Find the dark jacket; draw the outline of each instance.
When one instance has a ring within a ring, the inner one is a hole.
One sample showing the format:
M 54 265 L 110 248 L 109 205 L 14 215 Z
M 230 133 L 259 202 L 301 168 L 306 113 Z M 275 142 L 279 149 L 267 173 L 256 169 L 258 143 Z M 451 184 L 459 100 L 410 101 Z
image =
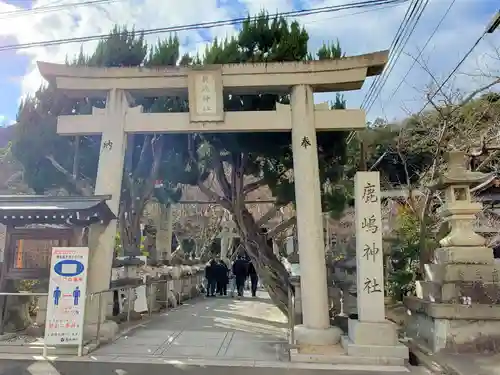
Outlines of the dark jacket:
M 243 259 L 238 259 L 233 263 L 232 270 L 232 271 L 236 278 L 246 278 L 247 274 L 247 262 Z
M 257 273 L 255 268 L 252 262 L 249 262 L 248 269 L 248 276 L 253 277 L 257 276 Z
M 214 266 L 214 272 L 216 280 L 221 283 L 228 282 L 228 270 L 226 265 L 222 262 L 217 262 Z
M 226 285 L 229 281 L 229 269 L 225 262 L 221 260 L 219 264 L 220 265 L 221 273 L 221 282 L 226 283 Z
M 213 261 L 208 262 L 210 263 L 206 266 L 205 271 L 205 277 L 208 279 L 214 279 L 216 276 L 216 266 L 215 261 L 211 260 Z

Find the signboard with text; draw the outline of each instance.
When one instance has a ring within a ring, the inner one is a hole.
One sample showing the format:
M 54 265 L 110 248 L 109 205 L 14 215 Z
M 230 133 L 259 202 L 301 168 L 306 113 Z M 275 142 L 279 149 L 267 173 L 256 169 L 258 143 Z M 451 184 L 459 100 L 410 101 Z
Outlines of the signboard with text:
M 356 233 L 356 245 L 358 317 L 360 321 L 375 322 L 385 321 L 384 288 L 383 255 L 380 182 L 379 172 L 357 172 L 355 178 L 355 211 Z
M 189 72 L 188 79 L 189 111 L 190 117 L 190 121 L 199 122 L 220 122 L 224 121 L 222 74 L 221 69 L 213 69 L 209 70 L 197 70 Z
M 84 319 L 87 275 L 89 249 L 86 247 L 53 247 L 52 253 L 47 307 L 47 311 L 44 340 L 46 345 L 79 345 L 82 339 Z

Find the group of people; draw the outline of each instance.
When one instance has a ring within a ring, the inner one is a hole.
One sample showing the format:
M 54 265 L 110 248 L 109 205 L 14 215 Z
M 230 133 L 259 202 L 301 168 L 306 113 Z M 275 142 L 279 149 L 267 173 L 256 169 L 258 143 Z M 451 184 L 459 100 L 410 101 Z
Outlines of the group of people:
M 238 296 L 242 297 L 244 292 L 245 282 L 250 279 L 252 297 L 256 296 L 258 284 L 258 276 L 255 267 L 249 259 L 243 256 L 237 256 L 230 269 L 223 259 L 211 259 L 206 268 L 205 269 L 205 275 L 207 283 L 206 293 L 207 297 L 213 297 L 217 295 L 224 296 L 228 295 L 228 287 L 230 284 L 232 294 L 236 291 Z

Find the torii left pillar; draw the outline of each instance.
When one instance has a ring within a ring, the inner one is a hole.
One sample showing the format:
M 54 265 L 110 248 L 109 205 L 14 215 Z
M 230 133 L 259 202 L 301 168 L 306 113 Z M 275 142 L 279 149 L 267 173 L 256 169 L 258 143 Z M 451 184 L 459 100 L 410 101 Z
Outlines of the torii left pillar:
M 126 113 L 132 110 L 141 111 L 141 107 L 131 108 L 128 94 L 124 90 L 113 89 L 108 92 L 105 109 L 93 108 L 93 117 L 104 125 L 102 135 L 95 190 L 95 195 L 110 195 L 111 199 L 107 203 L 112 212 L 118 217 L 126 148 L 127 142 L 127 137 L 124 127 L 124 121 Z M 112 265 L 114 254 L 114 246 L 117 229 L 117 220 L 113 220 L 107 225 L 94 225 L 90 232 L 89 241 L 90 252 L 87 289 L 88 293 L 95 293 L 109 289 L 110 285 Z M 107 292 L 102 298 L 101 309 L 98 308 L 98 298 L 89 299 L 85 313 L 85 323 L 84 334 L 95 338 L 98 324 L 100 321 L 100 336 L 104 339 L 114 337 L 118 331 L 118 325 L 114 322 L 105 320 L 109 296 Z

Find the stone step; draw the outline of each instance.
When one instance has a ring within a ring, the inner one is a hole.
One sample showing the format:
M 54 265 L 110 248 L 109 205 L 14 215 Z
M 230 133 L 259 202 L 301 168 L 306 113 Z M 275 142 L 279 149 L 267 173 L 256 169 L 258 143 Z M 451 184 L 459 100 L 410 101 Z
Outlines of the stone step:
M 459 319 L 463 321 L 468 320 L 478 321 L 479 320 L 491 320 L 500 321 L 500 305 L 496 304 L 480 304 L 464 305 L 453 303 L 444 303 L 432 302 L 412 296 L 404 297 L 404 305 L 413 313 L 424 314 L 435 319 L 449 319 L 447 320 Z
M 453 303 L 466 304 L 470 303 L 489 304 L 496 304 L 500 303 L 500 287 L 499 283 L 475 281 L 463 281 L 447 282 L 443 283 L 427 281 L 416 281 L 416 293 L 417 297 L 428 301 L 441 303 Z M 460 297 L 467 297 L 467 300 Z
M 360 345 L 354 344 L 347 336 L 343 336 L 341 342 L 342 346 L 346 351 L 348 356 L 359 358 L 385 358 L 393 360 L 399 359 L 403 362 L 409 358 L 409 350 L 405 345 L 398 343 L 395 345 L 390 346 L 372 345 Z
M 310 353 L 303 353 L 296 349 L 290 349 L 290 361 L 293 363 L 312 363 L 336 365 L 347 365 L 370 366 L 389 366 L 394 367 L 394 370 L 400 368 L 402 372 L 405 372 L 405 360 L 401 358 L 383 357 L 357 357 L 344 354 L 334 354 L 330 355 Z
M 425 280 L 428 281 L 440 283 L 458 281 L 480 281 L 486 283 L 491 282 L 496 283 L 500 282 L 500 264 L 444 264 L 446 265 L 438 264 L 425 264 Z

